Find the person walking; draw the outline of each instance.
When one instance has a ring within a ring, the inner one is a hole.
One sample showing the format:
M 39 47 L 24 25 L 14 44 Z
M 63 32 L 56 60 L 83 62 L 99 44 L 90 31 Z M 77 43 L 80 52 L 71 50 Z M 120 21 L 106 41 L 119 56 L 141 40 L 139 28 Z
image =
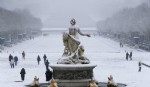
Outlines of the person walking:
M 46 79 L 46 81 L 50 81 L 52 78 L 52 74 L 53 74 L 51 70 L 49 69 L 47 69 L 45 73 Z
M 14 59 L 15 66 L 17 66 L 18 58 L 19 57 L 15 56 Z
M 23 50 L 22 54 L 22 58 L 25 59 L 25 52 Z
M 24 68 L 22 68 L 20 72 L 21 76 L 21 80 L 24 81 L 25 79 L 25 75 L 26 73 Z
M 126 52 L 126 60 L 128 61 L 129 54 L 130 53 Z
M 47 57 L 45 53 L 43 57 L 44 61 L 44 65 L 46 63 Z
M 129 55 L 130 59 L 131 61 L 132 59 L 132 50 Z
M 13 57 L 10 53 L 9 58 L 9 62 L 11 66 L 11 61 L 13 58 Z
M 46 69 L 48 69 L 49 65 L 49 61 L 47 59 L 45 63 Z
M 38 55 L 37 60 L 39 66 L 41 59 L 39 55 Z
M 139 65 L 139 69 L 138 72 L 141 72 L 141 66 L 142 64 L 140 60 L 138 64 Z
M 14 59 L 12 58 L 10 62 L 11 66 L 11 68 L 14 68 Z

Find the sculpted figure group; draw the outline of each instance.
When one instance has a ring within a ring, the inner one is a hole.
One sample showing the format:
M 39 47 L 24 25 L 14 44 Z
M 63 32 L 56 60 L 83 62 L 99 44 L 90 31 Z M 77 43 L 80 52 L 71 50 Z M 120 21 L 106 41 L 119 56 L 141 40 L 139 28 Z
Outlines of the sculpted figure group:
M 64 47 L 64 52 L 62 58 L 61 57 L 58 61 L 58 64 L 88 64 L 90 63 L 89 59 L 87 59 L 84 55 L 84 51 L 85 51 L 83 46 L 81 44 L 78 37 L 78 34 L 81 34 L 79 35 L 90 37 L 90 34 L 85 34 L 81 32 L 79 28 L 75 26 L 76 22 L 75 19 L 73 19 L 70 21 L 71 27 L 69 27 L 68 32 L 64 32 L 63 35 L 63 41 L 65 48 Z

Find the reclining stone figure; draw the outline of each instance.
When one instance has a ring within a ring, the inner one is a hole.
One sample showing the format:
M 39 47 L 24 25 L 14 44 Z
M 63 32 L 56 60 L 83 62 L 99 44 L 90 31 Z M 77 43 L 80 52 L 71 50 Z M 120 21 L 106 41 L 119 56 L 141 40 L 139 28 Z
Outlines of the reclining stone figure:
M 117 85 L 114 81 L 112 76 L 111 74 L 109 78 L 108 76 L 108 80 L 107 87 L 117 87 Z

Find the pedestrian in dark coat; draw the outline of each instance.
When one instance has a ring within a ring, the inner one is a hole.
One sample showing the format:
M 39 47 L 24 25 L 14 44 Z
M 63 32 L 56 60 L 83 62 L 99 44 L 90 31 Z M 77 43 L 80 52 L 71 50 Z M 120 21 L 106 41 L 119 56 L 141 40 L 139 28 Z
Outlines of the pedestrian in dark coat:
M 143 68 L 141 66 L 142 64 L 140 60 L 138 64 L 139 65 L 139 69 L 138 72 L 141 72 L 141 68 Z
M 13 57 L 10 53 L 9 58 L 9 63 L 13 58 Z
M 45 53 L 43 57 L 44 61 L 44 65 L 46 63 L 47 57 Z
M 14 58 L 15 66 L 17 66 L 18 58 L 16 55 Z
M 132 59 L 132 50 L 129 55 L 130 59 L 131 61 Z
M 47 59 L 45 64 L 46 68 L 47 70 L 49 66 L 49 61 Z
M 25 75 L 26 73 L 24 68 L 22 68 L 20 72 L 21 76 L 21 80 L 24 81 L 25 79 Z
M 52 70 L 51 72 L 48 68 L 45 73 L 46 77 L 46 81 L 50 81 L 52 78 L 52 73 L 53 75 Z
M 22 54 L 22 58 L 25 59 L 25 52 L 23 50 Z
M 129 54 L 130 53 L 126 52 L 126 60 L 128 60 Z
M 39 55 L 38 55 L 37 60 L 39 66 L 41 59 Z

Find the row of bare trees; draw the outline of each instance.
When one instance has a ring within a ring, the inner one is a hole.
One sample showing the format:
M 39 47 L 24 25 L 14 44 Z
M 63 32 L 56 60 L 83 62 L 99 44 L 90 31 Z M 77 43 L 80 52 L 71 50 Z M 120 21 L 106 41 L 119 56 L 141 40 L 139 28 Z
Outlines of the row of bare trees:
M 142 48 L 144 43 L 145 45 L 143 46 L 148 48 L 145 48 L 150 50 L 150 5 L 148 3 L 144 3 L 136 7 L 132 8 L 126 8 L 120 11 L 113 16 L 103 21 L 99 21 L 97 25 L 98 28 L 100 33 L 104 32 L 106 35 L 106 33 L 112 36 L 118 36 L 118 38 L 123 39 L 123 40 L 129 42 L 127 43 L 131 43 L 135 45 L 139 45 L 139 47 L 142 46 Z
M 0 41 L 1 43 L 1 38 L 4 38 L 6 41 L 10 39 L 10 38 L 12 39 L 16 39 L 19 37 L 17 36 L 23 34 L 30 35 L 28 34 L 32 35 L 32 31 L 38 31 L 42 28 L 42 24 L 41 19 L 38 18 L 33 16 L 29 11 L 25 9 L 26 10 L 22 10 L 18 9 L 12 11 L 5 9 L 1 7 L 0 8 L 0 38 L 1 36 Z

